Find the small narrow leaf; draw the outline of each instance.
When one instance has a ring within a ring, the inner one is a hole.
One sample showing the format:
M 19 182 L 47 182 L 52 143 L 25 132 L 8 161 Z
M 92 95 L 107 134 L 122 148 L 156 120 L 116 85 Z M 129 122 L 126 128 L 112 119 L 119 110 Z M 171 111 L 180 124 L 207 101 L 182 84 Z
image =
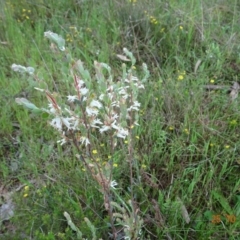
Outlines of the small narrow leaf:
M 130 59 L 123 55 L 119 54 L 116 55 L 120 60 L 125 61 L 132 61 Z

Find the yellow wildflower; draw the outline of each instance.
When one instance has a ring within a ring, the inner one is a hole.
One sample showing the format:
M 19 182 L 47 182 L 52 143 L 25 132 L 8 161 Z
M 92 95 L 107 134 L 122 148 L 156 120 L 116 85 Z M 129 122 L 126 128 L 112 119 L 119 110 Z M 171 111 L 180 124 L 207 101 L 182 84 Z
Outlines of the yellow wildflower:
M 234 119 L 230 121 L 230 125 L 233 126 L 237 125 L 237 121 L 238 120 Z
M 144 169 L 146 169 L 148 167 L 144 164 L 143 164 L 140 166 Z
M 184 132 L 188 135 L 189 135 L 189 131 L 186 127 L 184 130 Z
M 178 78 L 178 80 L 183 80 L 184 78 L 184 76 L 183 75 L 179 75 Z
M 97 150 L 93 150 L 92 152 L 94 155 L 97 154 Z

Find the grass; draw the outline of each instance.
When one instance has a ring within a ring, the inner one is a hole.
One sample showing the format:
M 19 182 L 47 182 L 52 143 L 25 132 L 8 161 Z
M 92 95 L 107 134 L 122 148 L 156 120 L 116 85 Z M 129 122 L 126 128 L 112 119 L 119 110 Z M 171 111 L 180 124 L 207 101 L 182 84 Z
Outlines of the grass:
M 78 233 L 70 227 L 62 213 L 69 212 L 73 222 L 83 234 L 83 238 L 91 238 L 95 230 L 97 239 L 108 239 L 111 232 L 109 216 L 103 205 L 103 198 L 98 186 L 75 155 L 77 151 L 69 146 L 59 146 L 56 142 L 59 138 L 58 134 L 52 129 L 44 118 L 37 116 L 18 106 L 15 102 L 15 97 L 24 97 L 43 107 L 47 105 L 46 99 L 33 88 L 39 85 L 32 78 L 12 72 L 10 66 L 14 63 L 36 68 L 43 88 L 48 88 L 59 99 L 72 91 L 72 82 L 67 61 L 61 54 L 52 54 L 49 48 L 49 41 L 43 38 L 43 32 L 50 30 L 59 34 L 65 38 L 67 47 L 74 57 L 83 61 L 94 76 L 93 60 L 109 63 L 115 76 L 121 75 L 121 61 L 115 56 L 125 47 L 132 51 L 137 60 L 136 70 L 141 76 L 140 65 L 145 61 L 151 71 L 151 76 L 141 97 L 140 126 L 134 129 L 134 165 L 132 190 L 139 214 L 143 221 L 141 239 L 238 239 L 240 226 L 239 129 L 240 120 L 239 109 L 239 97 L 232 101 L 228 90 L 238 78 L 240 66 L 239 53 L 240 28 L 239 23 L 240 4 L 237 0 L 198 1 L 194 0 L 180 1 L 171 0 L 167 3 L 160 1 L 29 1 L 24 0 L 14 1 L 10 0 L 1 2 L 0 22 L 0 56 L 1 60 L 0 83 L 1 108 L 0 125 L 0 190 L 2 206 L 9 201 L 9 193 L 13 193 L 12 201 L 15 205 L 14 216 L 1 222 L 0 227 L 1 239 L 76 239 Z M 120 148 L 111 153 L 109 146 L 100 147 L 105 138 L 100 136 L 96 145 L 100 159 L 106 159 L 110 154 L 115 164 L 113 171 L 114 179 L 119 183 L 115 198 L 122 207 L 131 197 L 129 178 L 129 164 L 126 160 L 128 143 L 123 142 Z M 210 84 L 218 86 L 230 86 L 219 90 L 208 90 L 203 87 Z M 86 216 L 96 229 L 92 231 L 84 220 Z

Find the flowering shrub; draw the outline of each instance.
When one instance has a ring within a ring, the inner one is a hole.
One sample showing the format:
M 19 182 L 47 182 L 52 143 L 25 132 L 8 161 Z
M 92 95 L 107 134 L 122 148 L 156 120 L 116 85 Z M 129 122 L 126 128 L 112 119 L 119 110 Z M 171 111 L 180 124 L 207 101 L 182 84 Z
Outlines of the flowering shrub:
M 146 64 L 143 64 L 144 77 L 140 80 L 134 73 L 134 65 L 136 61 L 132 53 L 125 48 L 123 49 L 124 55 L 117 55 L 120 59 L 131 62 L 131 67 L 127 70 L 126 64 L 122 64 L 122 74 L 121 78 L 116 79 L 111 72 L 111 67 L 107 64 L 94 61 L 95 75 L 93 79 L 88 70 L 85 69 L 81 61 L 72 59 L 69 53 L 65 47 L 65 41 L 62 37 L 55 33 L 49 31 L 44 33 L 44 36 L 52 41 L 68 58 L 71 64 L 70 71 L 73 80 L 74 92 L 70 95 L 66 96 L 66 102 L 58 102 L 56 98 L 47 89 L 37 88 L 35 89 L 45 93 L 49 103 L 47 108 L 39 108 L 25 98 L 17 98 L 16 102 L 36 113 L 43 113 L 49 116 L 49 124 L 58 131 L 61 137 L 57 142 L 62 145 L 70 141 L 77 149 L 79 153 L 78 157 L 82 160 L 92 177 L 97 181 L 104 196 L 104 205 L 110 216 L 114 240 L 117 236 L 113 222 L 115 221 L 112 204 L 114 204 L 110 199 L 110 191 L 114 190 L 117 185 L 116 181 L 112 179 L 112 173 L 113 163 L 110 162 L 104 166 L 100 166 L 95 156 L 97 152 L 95 140 L 99 134 L 103 135 L 106 142 L 110 147 L 113 153 L 120 139 L 127 139 L 129 143 L 128 146 L 128 151 L 130 167 L 130 182 L 132 185 L 132 156 L 133 148 L 131 139 L 132 135 L 131 130 L 138 125 L 138 112 L 141 104 L 138 101 L 138 95 L 140 90 L 144 89 L 144 84 L 149 76 L 149 73 Z M 133 216 L 129 217 L 127 223 L 121 224 L 127 229 L 125 237 L 137 236 L 141 229 L 142 220 L 135 222 L 137 212 L 135 208 Z M 12 70 L 22 73 L 31 74 L 39 82 L 37 75 L 34 75 L 34 68 L 13 64 Z M 86 154 L 82 153 L 86 150 Z

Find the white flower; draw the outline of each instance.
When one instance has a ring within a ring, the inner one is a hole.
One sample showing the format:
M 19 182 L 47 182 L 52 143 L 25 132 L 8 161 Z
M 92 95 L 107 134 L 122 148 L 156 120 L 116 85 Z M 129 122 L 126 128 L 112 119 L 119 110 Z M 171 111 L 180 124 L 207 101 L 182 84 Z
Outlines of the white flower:
M 82 95 L 86 95 L 87 94 L 89 90 L 86 88 L 82 88 L 81 87 L 80 92 Z
M 134 83 L 134 87 L 135 86 L 139 89 L 144 89 L 144 85 L 139 82 L 138 83 Z
M 141 103 L 137 102 L 139 101 L 135 101 L 133 102 L 135 107 L 140 107 Z
M 115 113 L 110 117 L 115 120 L 118 119 L 119 115 Z
M 100 134 L 101 133 L 105 132 L 111 129 L 111 127 L 106 125 L 104 125 L 100 128 L 99 132 L 100 130 Z
M 68 118 L 64 118 L 62 117 L 61 119 L 63 124 L 69 129 L 67 130 L 71 129 L 71 125 L 70 121 L 73 119 L 71 118 L 66 117 Z
M 59 142 L 61 146 L 62 145 L 66 143 L 67 142 L 65 138 L 62 139 L 57 141 L 58 144 Z
M 78 127 L 77 127 L 79 124 L 79 119 L 78 118 L 74 118 L 75 122 L 73 122 L 72 130 L 73 129 L 74 130 L 78 130 Z
M 89 145 L 90 143 L 89 139 L 86 137 L 82 136 L 80 139 L 80 142 L 83 144 L 85 144 L 85 146 Z
M 89 108 L 91 107 L 86 107 L 86 112 L 88 116 L 96 116 L 97 115 L 99 111 L 97 109 Z
M 77 98 L 77 96 L 74 96 L 70 95 L 68 96 L 67 97 L 69 102 L 74 102 Z
M 100 125 L 103 123 L 98 119 L 94 119 L 91 123 L 92 124 L 89 126 L 93 127 L 98 128 L 100 127 L 96 125 L 98 124 Z
M 113 90 L 113 86 L 111 86 L 107 88 L 107 92 L 108 91 L 112 92 Z
M 57 117 L 51 120 L 53 121 L 49 122 L 51 123 L 49 124 L 58 130 L 61 131 L 62 129 L 62 122 L 60 117 Z
M 129 95 L 127 94 L 125 95 L 124 96 L 123 94 L 122 99 L 126 100 L 127 99 Z
M 119 185 L 118 184 L 114 179 L 112 182 L 111 180 L 110 186 L 111 188 L 116 189 L 115 186 Z
M 128 94 L 126 90 L 128 87 L 124 87 L 126 88 L 121 88 L 117 89 L 120 91 L 118 92 L 121 96 L 122 95 L 123 98 L 126 99 L 127 99 L 129 95 Z
M 137 101 L 134 101 L 132 106 L 130 106 L 127 110 L 127 111 L 136 110 L 134 111 L 139 111 L 139 108 L 141 104 Z
M 92 108 L 97 107 L 98 109 L 102 108 L 102 104 L 98 101 L 96 100 L 92 100 L 90 104 L 90 107 L 94 107 Z
M 56 108 L 54 107 L 52 103 L 49 103 L 48 106 L 50 110 L 50 113 L 54 114 L 58 114 L 58 112 Z M 62 109 L 59 107 L 58 105 L 58 109 Z
M 115 121 L 111 123 L 111 127 L 117 130 L 121 129 L 120 128 L 117 124 L 116 126 L 116 120 L 113 120 Z
M 112 107 L 119 107 L 119 101 L 113 101 L 111 104 Z
M 125 139 L 128 134 L 128 130 L 126 130 L 123 128 L 119 128 L 117 132 L 117 137 Z
M 118 93 L 122 95 L 128 94 L 127 93 L 125 89 L 125 88 L 119 88 L 118 90 L 120 91 Z
M 116 130 L 117 136 L 117 137 L 125 139 L 128 134 L 129 134 L 128 130 L 125 129 L 120 126 L 116 125 L 116 121 L 114 121 L 111 125 L 112 128 Z
M 99 97 L 100 100 L 102 101 L 105 95 L 103 94 L 102 93 Z
M 79 88 L 80 88 L 85 85 L 85 82 L 82 80 L 78 78 L 77 79 L 77 83 Z
M 133 76 L 131 76 L 131 80 L 134 81 L 139 81 L 139 79 L 137 77 Z

